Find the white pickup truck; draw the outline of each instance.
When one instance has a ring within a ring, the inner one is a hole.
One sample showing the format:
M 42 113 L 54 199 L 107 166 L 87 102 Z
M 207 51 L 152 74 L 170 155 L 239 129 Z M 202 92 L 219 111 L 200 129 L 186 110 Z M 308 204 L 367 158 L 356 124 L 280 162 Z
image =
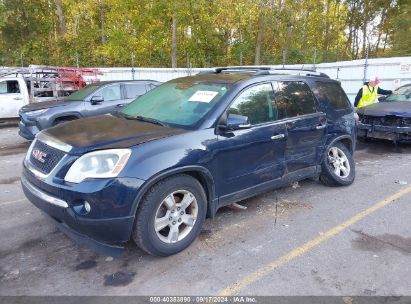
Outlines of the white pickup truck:
M 0 122 L 17 118 L 19 110 L 21 107 L 30 103 L 42 101 L 57 100 L 61 99 L 73 92 L 85 86 L 86 83 L 82 76 L 85 75 L 95 77 L 94 81 L 98 81 L 97 76 L 103 74 L 95 69 L 88 69 L 64 67 L 42 66 L 31 65 L 26 68 L 0 68 Z
M 28 85 L 23 77 L 2 77 L 0 80 L 0 119 L 6 119 L 17 118 L 19 109 L 30 102 L 30 97 Z

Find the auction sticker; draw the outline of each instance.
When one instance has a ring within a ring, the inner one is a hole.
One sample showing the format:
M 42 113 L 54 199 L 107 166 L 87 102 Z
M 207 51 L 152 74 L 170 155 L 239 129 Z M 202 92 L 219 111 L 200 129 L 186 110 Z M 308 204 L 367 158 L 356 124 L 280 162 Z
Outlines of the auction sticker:
M 214 97 L 218 94 L 218 92 L 212 91 L 197 91 L 192 95 L 188 101 L 199 102 L 203 102 L 207 103 L 211 102 Z

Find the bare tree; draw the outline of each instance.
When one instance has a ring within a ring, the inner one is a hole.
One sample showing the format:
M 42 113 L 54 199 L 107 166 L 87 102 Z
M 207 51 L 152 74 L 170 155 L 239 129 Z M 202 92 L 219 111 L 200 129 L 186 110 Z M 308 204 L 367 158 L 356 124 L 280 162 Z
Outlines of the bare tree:
M 258 30 L 256 39 L 255 54 L 255 58 L 254 63 L 255 65 L 259 65 L 260 64 L 261 48 L 262 40 L 264 31 L 264 27 L 265 23 L 264 16 L 263 12 L 260 12 L 258 20 Z
M 329 45 L 329 24 L 329 18 L 331 2 L 332 1 L 328 0 L 326 2 L 326 7 L 324 25 L 325 30 L 324 35 L 324 40 L 323 47 L 324 51 L 328 51 Z
M 63 10 L 61 0 L 54 0 L 56 7 L 56 12 L 59 22 L 59 34 L 64 35 L 65 35 L 66 31 L 66 27 L 65 22 Z
M 173 12 L 172 19 L 172 52 L 171 56 L 172 64 L 172 68 L 177 68 L 177 21 L 175 7 Z
M 101 40 L 102 44 L 106 44 L 105 27 L 105 7 L 104 0 L 99 0 L 100 19 L 101 31 Z

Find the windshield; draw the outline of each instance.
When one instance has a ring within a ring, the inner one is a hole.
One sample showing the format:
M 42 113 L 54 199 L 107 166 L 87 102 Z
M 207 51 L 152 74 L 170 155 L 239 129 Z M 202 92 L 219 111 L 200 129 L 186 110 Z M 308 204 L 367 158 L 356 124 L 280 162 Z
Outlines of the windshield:
M 82 100 L 89 95 L 95 91 L 95 90 L 100 87 L 97 85 L 89 85 L 73 93 L 65 98 L 65 101 L 75 101 Z
M 224 83 L 197 83 L 186 78 L 165 83 L 143 95 L 124 108 L 121 112 L 124 116 L 135 117 L 139 116 L 156 120 L 166 124 L 174 125 L 182 127 L 192 127 L 198 123 L 217 103 L 220 98 L 228 91 L 228 85 Z
M 389 96 L 384 101 L 391 102 L 406 101 L 411 102 L 411 86 L 406 86 L 399 88 L 397 91 L 398 94 L 393 94 Z

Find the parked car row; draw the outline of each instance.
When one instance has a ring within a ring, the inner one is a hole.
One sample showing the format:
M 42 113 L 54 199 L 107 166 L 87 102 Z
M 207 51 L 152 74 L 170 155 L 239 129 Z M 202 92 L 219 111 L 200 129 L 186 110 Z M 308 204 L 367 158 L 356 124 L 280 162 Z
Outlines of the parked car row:
M 177 253 L 189 246 L 198 235 L 206 217 L 214 217 L 218 209 L 224 206 L 305 178 L 319 178 L 326 186 L 348 186 L 355 180 L 355 163 L 353 159 L 356 142 L 356 122 L 354 110 L 340 84 L 326 75 L 307 70 L 288 70 L 259 67 L 220 68 L 194 76 L 175 79 L 162 84 L 151 81 L 129 82 L 107 82 L 91 85 L 73 94 L 63 102 L 36 104 L 23 107 L 21 113 L 20 135 L 32 139 L 36 133 L 42 130 L 34 139 L 25 158 L 22 182 L 24 192 L 31 202 L 50 216 L 59 228 L 75 240 L 111 255 L 120 254 L 123 243 L 131 240 L 151 255 L 166 256 Z M 397 134 L 408 130 L 401 124 L 409 124 L 409 116 L 404 115 L 389 129 L 381 128 L 366 117 L 379 117 L 380 121 L 385 121 L 384 113 L 391 117 L 400 113 L 400 103 L 409 100 L 409 88 L 405 87 L 381 104 L 360 109 L 359 136 L 374 136 L 385 129 Z M 86 117 L 75 122 L 66 121 Z M 135 96 L 141 96 L 128 104 Z

